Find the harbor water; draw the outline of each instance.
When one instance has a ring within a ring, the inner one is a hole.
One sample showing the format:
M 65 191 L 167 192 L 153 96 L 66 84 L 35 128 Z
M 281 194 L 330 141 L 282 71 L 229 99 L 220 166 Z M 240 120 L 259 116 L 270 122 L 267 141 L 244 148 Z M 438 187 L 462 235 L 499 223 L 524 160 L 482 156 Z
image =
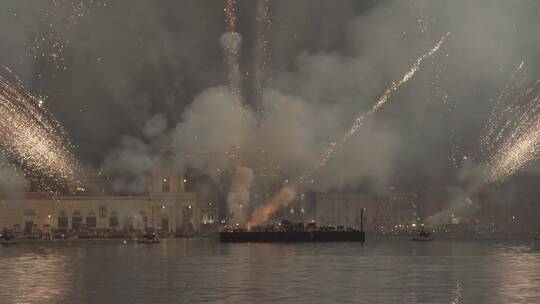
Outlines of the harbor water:
M 524 238 L 498 240 L 440 239 L 433 242 L 412 242 L 408 237 L 386 237 L 374 238 L 369 236 L 365 244 L 356 243 L 236 244 L 221 244 L 214 238 L 166 239 L 157 244 L 122 244 L 120 240 L 62 240 L 46 242 L 20 242 L 14 245 L 0 247 L 1 276 L 0 285 L 0 303 L 236 303 L 528 303 L 540 303 L 540 242 Z

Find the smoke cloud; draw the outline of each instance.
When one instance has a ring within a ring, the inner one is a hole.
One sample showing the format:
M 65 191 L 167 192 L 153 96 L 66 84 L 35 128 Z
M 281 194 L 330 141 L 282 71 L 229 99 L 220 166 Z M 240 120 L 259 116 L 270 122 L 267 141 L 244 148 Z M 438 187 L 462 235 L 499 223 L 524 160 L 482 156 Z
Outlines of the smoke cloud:
M 238 224 L 244 226 L 246 223 L 249 210 L 250 194 L 250 190 L 254 177 L 253 171 L 246 167 L 237 167 L 232 181 L 232 185 L 227 199 L 227 203 L 230 223 L 234 225 Z
M 6 193 L 9 195 L 18 195 L 16 194 L 30 190 L 30 184 L 29 180 L 25 177 L 24 173 L 14 165 L 12 164 L 2 156 L 0 156 L 0 192 Z
M 109 2 L 106 6 L 88 5 L 84 15 L 66 27 L 71 7 L 17 0 L 8 0 L 0 4 L 1 63 L 10 67 L 34 88 L 49 96 L 51 110 L 68 132 L 78 148 L 78 157 L 113 178 L 115 190 L 127 192 L 144 192 L 145 180 L 153 167 L 165 164 L 181 170 L 191 167 L 203 172 L 220 183 L 223 176 L 235 176 L 237 167 L 251 168 L 255 176 L 252 187 L 262 172 L 276 179 L 276 184 L 296 178 L 315 163 L 326 147 L 349 127 L 356 115 L 369 109 L 388 85 L 403 74 L 414 60 L 449 30 L 453 33 L 437 56 L 427 61 L 419 72 L 333 156 L 308 186 L 315 190 L 372 191 L 389 187 L 415 191 L 438 185 L 464 185 L 461 174 L 474 181 L 476 173 L 457 172 L 448 152 L 457 145 L 465 156 L 474 148 L 495 100 L 517 63 L 525 60 L 530 77 L 540 74 L 538 2 L 526 1 L 518 4 L 500 0 L 465 1 L 361 1 L 349 0 L 334 2 L 319 0 L 271 1 L 268 8 L 271 24 L 264 24 L 265 39 L 260 40 L 261 30 L 254 25 L 258 2 L 238 0 L 236 32 L 226 32 L 222 2 L 182 1 L 164 4 L 155 2 L 123 0 Z M 231 70 L 222 48 L 237 50 L 239 71 L 234 81 L 244 89 L 242 105 L 227 86 Z M 49 45 L 29 54 L 28 49 L 43 37 L 50 37 L 51 30 L 64 40 L 62 54 Z M 262 43 L 269 48 L 267 61 L 249 50 L 260 51 Z M 66 69 L 59 69 L 51 54 L 61 55 Z M 293 191 L 288 189 L 282 198 L 287 202 Z M 253 208 L 262 203 L 250 195 Z M 271 63 L 261 70 L 262 61 Z M 255 86 L 245 85 L 249 81 L 258 82 Z M 473 167 L 461 170 L 477 171 Z
M 296 195 L 296 190 L 291 187 L 284 187 L 277 193 L 267 202 L 256 209 L 253 213 L 249 224 L 247 225 L 250 227 L 260 225 L 266 222 L 274 212 L 280 208 L 285 207 L 293 201 Z

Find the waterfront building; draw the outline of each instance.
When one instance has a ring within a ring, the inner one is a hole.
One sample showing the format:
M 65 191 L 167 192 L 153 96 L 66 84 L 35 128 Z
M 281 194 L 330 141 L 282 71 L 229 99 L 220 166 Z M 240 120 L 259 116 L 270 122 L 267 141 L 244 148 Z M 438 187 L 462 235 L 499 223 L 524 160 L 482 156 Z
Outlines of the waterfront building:
M 216 220 L 217 212 L 215 204 L 200 201 L 196 192 L 192 191 L 185 191 L 189 181 L 180 174 L 171 170 L 160 169 L 152 173 L 148 194 L 127 196 L 101 194 L 87 195 L 57 195 L 50 193 L 33 192 L 21 193 L 2 193 L 0 199 L 0 229 L 8 229 L 17 231 L 21 233 L 30 234 L 34 231 L 59 230 L 105 229 L 126 231 L 152 229 L 158 231 L 175 234 L 188 234 L 199 231 L 201 224 L 211 224 Z
M 361 216 L 361 210 L 364 209 L 364 227 L 367 231 L 390 232 L 396 232 L 414 230 L 417 224 L 417 197 L 416 193 L 393 192 L 391 193 L 373 193 L 369 194 L 349 193 L 318 193 L 316 196 L 316 221 L 321 225 L 344 226 L 354 228 L 360 228 Z

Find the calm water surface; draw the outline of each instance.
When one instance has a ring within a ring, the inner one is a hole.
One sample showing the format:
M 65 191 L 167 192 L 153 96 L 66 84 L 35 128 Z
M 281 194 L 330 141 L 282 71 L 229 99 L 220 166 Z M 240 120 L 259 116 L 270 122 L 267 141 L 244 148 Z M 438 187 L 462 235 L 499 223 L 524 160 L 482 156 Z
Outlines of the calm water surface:
M 11 247 L 0 247 L 0 303 L 422 303 L 540 303 L 540 241 L 523 240 L 438 240 L 434 242 L 414 243 L 407 238 L 368 239 L 364 245 L 357 243 L 280 244 L 221 244 L 213 239 L 177 239 L 163 240 L 159 245 L 122 245 L 117 241 L 56 241 L 45 243 L 21 243 Z

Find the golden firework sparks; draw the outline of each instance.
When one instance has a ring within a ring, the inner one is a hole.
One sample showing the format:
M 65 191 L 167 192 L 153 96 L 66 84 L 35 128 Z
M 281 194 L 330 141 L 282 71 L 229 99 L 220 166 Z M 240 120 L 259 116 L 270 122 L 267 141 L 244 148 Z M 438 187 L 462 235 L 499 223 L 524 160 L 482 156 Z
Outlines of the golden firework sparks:
M 480 150 L 487 157 L 484 178 L 485 183 L 499 182 L 511 176 L 538 158 L 540 150 L 540 79 L 527 89 L 519 91 L 520 85 L 526 81 L 525 76 L 515 80 L 524 65 L 523 61 L 514 73 L 497 100 L 481 137 Z
M 2 152 L 23 168 L 28 175 L 37 175 L 41 178 L 52 180 L 66 188 L 72 188 L 76 183 L 76 171 L 79 165 L 72 152 L 73 147 L 68 140 L 65 132 L 58 121 L 45 109 L 43 98 L 34 95 L 15 77 L 14 83 L 0 75 L 0 135 L 1 139 L 0 146 Z M 49 185 L 41 184 L 42 190 L 50 190 Z M 7 72 L 11 73 L 10 69 L 4 68 Z

